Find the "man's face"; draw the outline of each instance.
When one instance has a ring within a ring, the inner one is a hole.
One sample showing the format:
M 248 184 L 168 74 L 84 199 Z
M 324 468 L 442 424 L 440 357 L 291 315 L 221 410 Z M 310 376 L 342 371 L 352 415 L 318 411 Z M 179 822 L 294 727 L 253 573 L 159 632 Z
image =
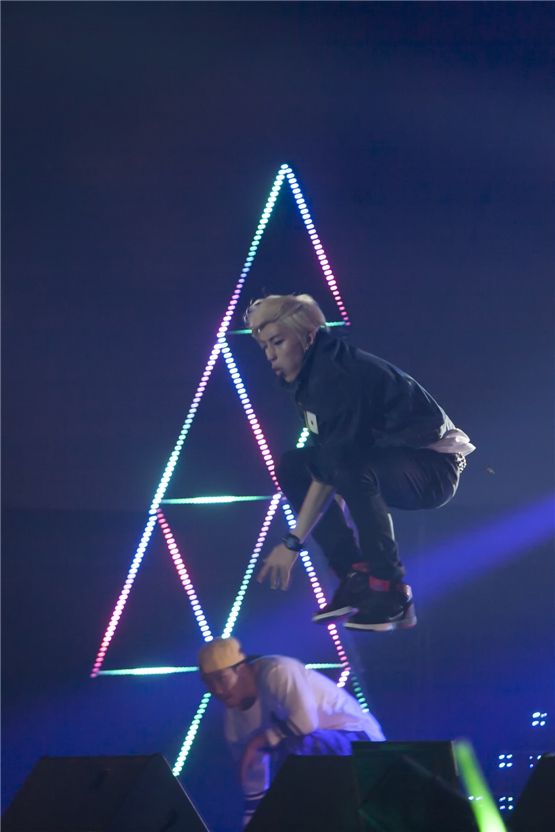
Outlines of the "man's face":
M 245 686 L 243 682 L 243 674 L 240 669 L 245 667 L 241 666 L 228 668 L 210 673 L 202 674 L 202 678 L 208 690 L 220 701 L 228 708 L 234 708 L 242 705 L 245 695 Z
M 288 382 L 292 382 L 297 378 L 303 363 L 305 350 L 297 334 L 279 322 L 270 322 L 263 326 L 260 332 L 256 334 L 256 339 L 259 345 L 263 350 L 267 359 L 276 375 Z

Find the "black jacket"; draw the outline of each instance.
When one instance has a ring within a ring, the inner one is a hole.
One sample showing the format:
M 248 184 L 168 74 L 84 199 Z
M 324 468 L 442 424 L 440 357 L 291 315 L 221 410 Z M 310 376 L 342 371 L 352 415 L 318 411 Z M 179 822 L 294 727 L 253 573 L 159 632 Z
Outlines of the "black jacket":
M 446 431 L 455 427 L 447 415 L 427 391 L 410 376 L 390 363 L 355 347 L 321 329 L 307 353 L 299 375 L 292 386 L 296 403 L 310 432 L 313 445 L 317 448 L 313 473 L 324 482 L 333 480 L 337 468 L 354 466 L 363 461 L 366 450 L 372 447 L 407 446 L 414 448 L 424 448 L 442 437 Z

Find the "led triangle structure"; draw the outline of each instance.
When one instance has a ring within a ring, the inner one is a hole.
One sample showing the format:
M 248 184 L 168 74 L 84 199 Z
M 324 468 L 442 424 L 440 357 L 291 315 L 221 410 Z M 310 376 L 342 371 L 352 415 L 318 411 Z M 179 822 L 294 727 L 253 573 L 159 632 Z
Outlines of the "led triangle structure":
M 103 670 L 104 661 L 155 529 L 160 528 L 182 585 L 188 597 L 203 639 L 207 642 L 214 638 L 163 508 L 166 503 L 203 502 L 202 498 L 166 500 L 165 495 L 213 370 L 220 357 L 224 360 L 276 493 L 267 497 L 268 507 L 245 571 L 222 632 L 223 637 L 232 635 L 246 593 L 272 521 L 280 505 L 290 528 L 294 525 L 294 514 L 281 493 L 276 476 L 273 457 L 242 379 L 227 339 L 231 324 L 266 227 L 284 183 L 289 185 L 327 286 L 339 313 L 340 320 L 329 324 L 348 326 L 350 322 L 333 273 L 294 172 L 288 164 L 283 164 L 279 169 L 260 219 L 241 272 L 217 332 L 215 342 L 175 445 L 170 455 L 149 509 L 146 525 L 101 643 L 90 676 L 180 672 L 194 671 L 194 667 Z M 335 624 L 328 624 L 327 628 L 338 656 L 338 666 L 341 670 L 337 685 L 344 686 L 350 676 L 354 692 L 364 710 L 368 710 L 361 687 L 352 672 Z M 185 737 L 173 770 L 176 776 L 180 773 L 210 699 L 210 693 L 204 693 Z M 301 559 L 319 607 L 325 606 L 326 600 L 307 550 L 302 551 Z M 228 502 L 259 498 L 231 497 L 205 498 L 205 500 Z M 308 432 L 303 428 L 296 447 L 302 447 L 308 438 Z

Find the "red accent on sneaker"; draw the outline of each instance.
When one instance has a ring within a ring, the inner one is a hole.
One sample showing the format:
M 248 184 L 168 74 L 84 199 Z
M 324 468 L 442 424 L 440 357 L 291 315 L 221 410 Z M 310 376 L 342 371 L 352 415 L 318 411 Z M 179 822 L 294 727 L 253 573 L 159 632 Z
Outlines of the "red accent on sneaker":
M 370 575 L 368 580 L 370 589 L 380 592 L 386 592 L 390 591 L 391 587 L 391 581 L 387 580 L 380 579 Z
M 369 573 L 369 569 L 370 569 L 369 565 L 365 562 L 358 562 L 352 564 L 351 567 L 354 571 L 365 573 Z

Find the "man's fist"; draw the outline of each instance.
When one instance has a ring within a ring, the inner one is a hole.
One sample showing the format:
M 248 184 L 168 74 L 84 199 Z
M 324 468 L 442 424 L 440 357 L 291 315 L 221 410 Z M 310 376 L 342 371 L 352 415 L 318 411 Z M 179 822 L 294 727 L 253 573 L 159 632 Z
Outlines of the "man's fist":
M 240 778 L 242 783 L 245 783 L 248 777 L 249 768 L 257 761 L 258 756 L 268 744 L 265 733 L 262 732 L 254 735 L 248 742 L 243 753 L 240 765 Z

